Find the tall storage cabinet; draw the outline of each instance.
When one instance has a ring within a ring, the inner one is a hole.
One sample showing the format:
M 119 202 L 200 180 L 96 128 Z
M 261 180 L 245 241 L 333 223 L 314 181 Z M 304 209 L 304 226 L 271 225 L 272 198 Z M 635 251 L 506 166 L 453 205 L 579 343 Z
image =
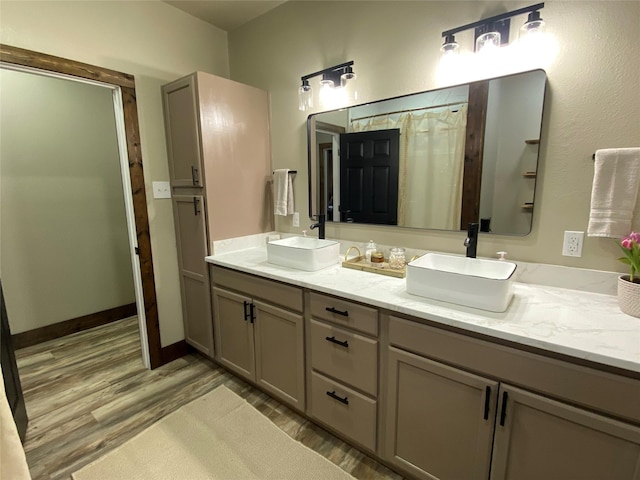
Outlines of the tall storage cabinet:
M 269 129 L 269 102 L 267 92 L 256 88 L 203 72 L 196 72 L 162 87 L 164 113 L 179 271 L 186 342 L 209 357 L 214 357 L 214 339 L 209 272 L 204 257 L 213 253 L 213 241 L 271 231 L 273 227 L 273 217 L 269 199 L 271 171 Z

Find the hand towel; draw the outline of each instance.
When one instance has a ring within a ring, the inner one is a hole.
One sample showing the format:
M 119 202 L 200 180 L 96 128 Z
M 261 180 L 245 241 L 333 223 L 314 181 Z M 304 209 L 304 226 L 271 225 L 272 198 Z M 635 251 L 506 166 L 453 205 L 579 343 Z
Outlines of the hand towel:
M 274 214 L 284 216 L 294 213 L 294 193 L 291 175 L 289 173 L 289 169 L 278 169 L 274 171 L 273 178 L 274 204 Z
M 633 214 L 640 185 L 640 147 L 636 148 L 622 148 L 597 150 L 595 157 L 595 168 L 591 200 L 591 206 L 588 230 L 588 236 L 617 238 L 630 234 Z

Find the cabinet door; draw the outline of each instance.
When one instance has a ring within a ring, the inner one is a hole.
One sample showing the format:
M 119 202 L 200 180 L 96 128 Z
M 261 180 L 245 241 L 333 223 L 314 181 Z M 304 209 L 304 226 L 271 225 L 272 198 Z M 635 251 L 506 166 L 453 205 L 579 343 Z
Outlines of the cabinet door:
M 206 355 L 214 357 L 210 291 L 207 265 L 204 258 L 208 253 L 205 215 L 204 210 L 204 198 L 200 196 L 178 196 L 173 196 L 174 218 L 178 255 L 178 259 L 182 297 L 183 316 L 186 342 Z
M 256 369 L 256 380 L 265 390 L 282 399 L 287 403 L 303 411 L 305 407 L 304 382 L 304 350 L 303 319 L 301 315 L 292 313 L 258 301 L 254 301 L 255 309 L 254 337 L 255 341 Z
M 488 479 L 492 439 L 496 409 L 497 383 L 487 379 L 390 347 L 388 358 L 388 383 L 384 455 L 387 460 L 418 478 L 447 480 L 472 479 Z
M 640 480 L 640 429 L 617 421 L 509 386 L 501 385 L 499 398 L 500 410 L 495 433 L 491 478 L 520 480 L 535 479 L 555 480 L 578 479 Z
M 196 76 L 192 75 L 162 87 L 166 135 L 171 187 L 202 187 L 202 158 L 200 137 L 199 112 L 198 106 Z
M 250 311 L 251 299 L 219 288 L 213 288 L 213 296 L 216 354 L 216 359 L 231 370 L 248 379 L 255 380 L 255 367 L 253 328 L 250 318 Z

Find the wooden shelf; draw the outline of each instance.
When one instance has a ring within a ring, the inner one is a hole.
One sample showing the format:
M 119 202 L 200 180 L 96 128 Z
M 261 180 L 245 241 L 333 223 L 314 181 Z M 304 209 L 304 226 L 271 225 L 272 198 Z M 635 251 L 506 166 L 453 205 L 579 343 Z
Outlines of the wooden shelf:
M 528 171 L 530 172 L 524 172 L 522 175 L 527 178 L 534 178 L 537 176 L 537 172 L 533 171 Z
M 526 203 L 521 205 L 521 208 L 526 209 L 533 209 L 533 203 Z
M 524 143 L 531 145 L 538 144 L 540 143 L 540 139 L 529 139 L 524 141 L 526 142 Z

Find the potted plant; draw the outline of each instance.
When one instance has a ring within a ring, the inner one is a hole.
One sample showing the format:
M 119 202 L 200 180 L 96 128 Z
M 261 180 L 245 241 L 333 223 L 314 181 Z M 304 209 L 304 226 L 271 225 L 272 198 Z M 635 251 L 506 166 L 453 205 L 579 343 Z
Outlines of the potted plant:
M 620 241 L 620 247 L 625 255 L 618 260 L 630 266 L 630 275 L 619 275 L 618 284 L 618 297 L 620 308 L 624 313 L 640 318 L 640 232 L 632 232 Z

